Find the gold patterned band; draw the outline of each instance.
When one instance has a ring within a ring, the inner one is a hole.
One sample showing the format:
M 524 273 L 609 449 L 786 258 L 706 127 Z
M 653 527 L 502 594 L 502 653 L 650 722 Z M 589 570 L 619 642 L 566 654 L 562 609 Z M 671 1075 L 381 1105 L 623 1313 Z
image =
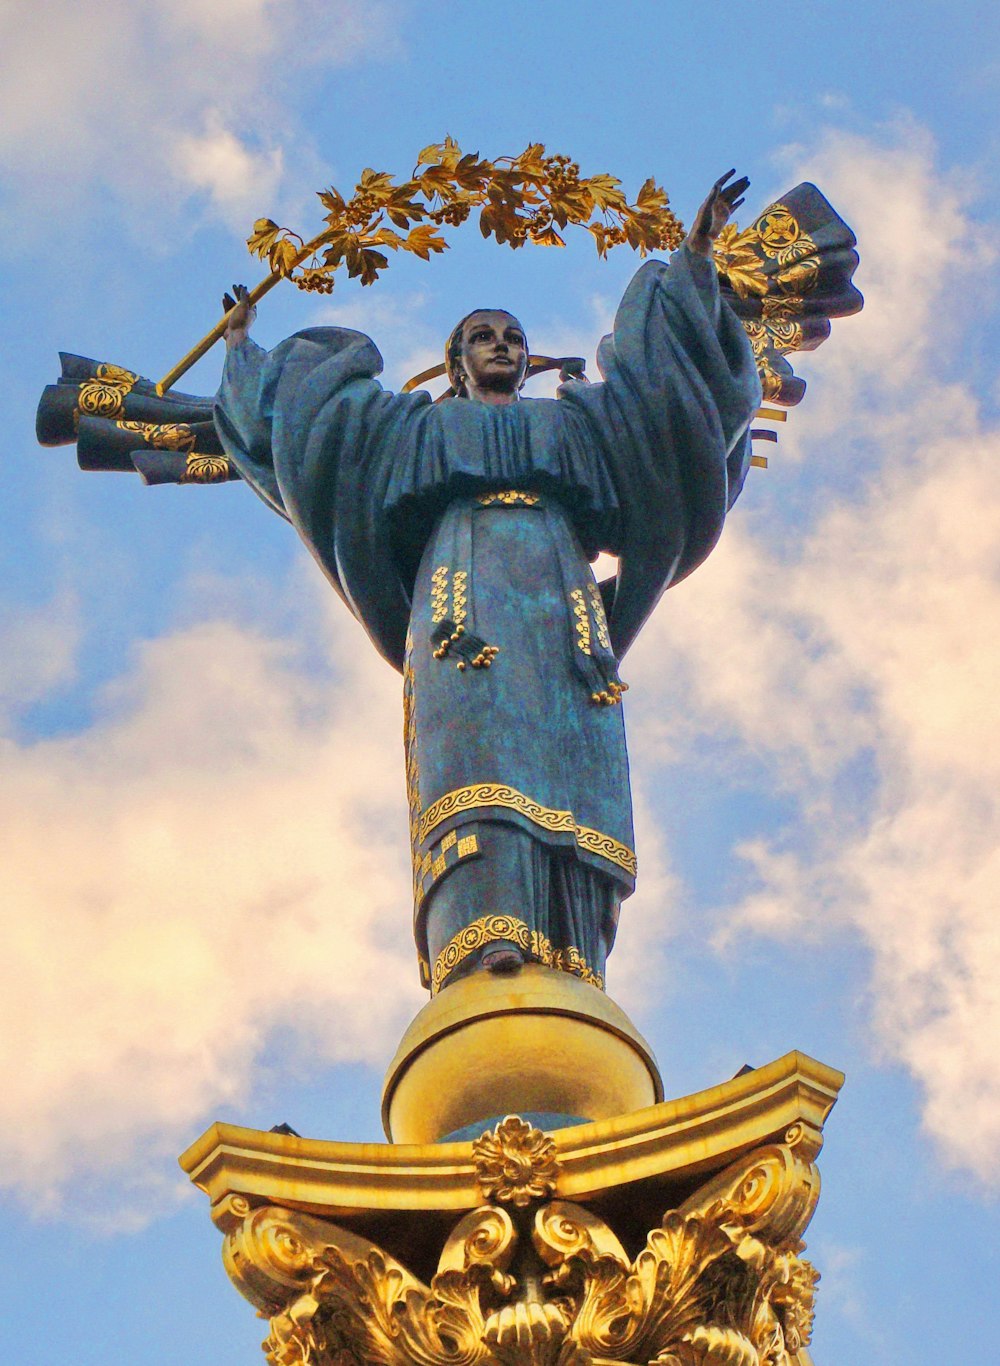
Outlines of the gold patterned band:
M 509 785 L 493 783 L 477 783 L 446 793 L 423 811 L 419 820 L 418 839 L 421 844 L 436 827 L 454 815 L 484 807 L 499 807 L 517 812 L 544 830 L 572 834 L 578 846 L 586 852 L 599 856 L 620 867 L 634 878 L 637 868 L 635 852 L 626 845 L 604 833 L 576 823 L 571 812 L 551 809 L 541 805 Z
M 604 977 L 590 967 L 578 949 L 573 946 L 557 950 L 546 937 L 516 917 L 501 915 L 481 917 L 456 933 L 437 957 L 433 971 L 433 992 L 437 993 L 448 976 L 471 954 L 491 942 L 502 941 L 514 943 L 527 955 L 545 965 L 571 974 L 604 991 Z
M 540 504 L 540 496 L 534 493 L 515 489 L 504 489 L 477 495 L 477 502 L 484 507 L 497 505 L 508 506 L 523 506 L 532 507 Z

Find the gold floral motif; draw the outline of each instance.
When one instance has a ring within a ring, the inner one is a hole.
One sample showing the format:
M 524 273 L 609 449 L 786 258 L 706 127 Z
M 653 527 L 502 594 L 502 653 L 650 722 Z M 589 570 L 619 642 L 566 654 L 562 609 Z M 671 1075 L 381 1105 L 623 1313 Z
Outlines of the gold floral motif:
M 117 417 L 124 410 L 124 398 L 127 391 L 117 386 L 94 381 L 90 381 L 80 385 L 78 396 L 78 411 L 83 414 L 109 419 Z
M 452 619 L 458 627 L 465 622 L 467 615 L 467 582 L 468 576 L 466 571 L 458 571 L 453 575 L 452 590 Z
M 185 470 L 180 483 L 211 483 L 227 481 L 229 476 L 229 461 L 226 455 L 202 454 L 192 451 L 187 456 Z
M 431 592 L 432 624 L 437 625 L 447 617 L 447 602 L 449 569 L 446 565 L 440 565 L 433 572 L 431 578 Z
M 324 1219 L 272 1206 L 251 1210 L 229 1232 L 223 1257 L 236 1286 L 271 1322 L 265 1350 L 271 1366 L 605 1366 L 612 1362 L 674 1366 L 802 1366 L 811 1334 L 817 1273 L 797 1252 L 811 1209 L 775 1224 L 765 1212 L 750 1217 L 737 1200 L 717 1191 L 740 1191 L 765 1155 L 753 1150 L 679 1207 L 667 1211 L 631 1260 L 613 1229 L 592 1209 L 552 1198 L 559 1180 L 558 1151 L 554 1140 L 515 1115 L 471 1145 L 477 1179 L 488 1203 L 462 1216 L 446 1239 L 429 1286 L 377 1245 Z M 772 1211 L 784 1216 L 790 1187 L 815 1180 L 814 1170 L 789 1158 L 783 1162 Z M 515 1212 L 534 1203 L 531 1219 Z
M 178 423 L 166 424 L 152 424 L 139 421 L 120 420 L 115 424 L 119 429 L 141 435 L 153 448 L 177 451 L 194 451 L 196 435 L 192 427 L 187 424 Z
M 77 413 L 109 419 L 117 418 L 123 413 L 125 396 L 130 392 L 138 377 L 135 373 L 110 363 L 101 363 L 96 366 L 95 378 L 82 382 L 78 389 Z
M 587 655 L 592 655 L 591 642 L 590 621 L 582 589 L 576 588 L 571 590 L 569 594 L 573 607 L 577 637 L 576 643 L 578 648 Z
M 487 944 L 501 941 L 513 943 L 526 955 L 548 966 L 577 977 L 600 990 L 604 990 L 604 980 L 601 974 L 591 968 L 577 948 L 555 949 L 548 938 L 516 917 L 507 915 L 493 915 L 479 918 L 456 933 L 448 942 L 438 956 L 433 968 L 432 989 L 435 994 L 440 990 L 448 976 L 470 955 Z
M 591 582 L 588 586 L 592 614 L 599 644 L 606 650 L 612 649 L 602 596 L 597 583 Z
M 521 490 L 508 489 L 495 491 L 477 495 L 477 501 L 484 507 L 499 504 L 506 506 L 536 506 L 540 500 L 539 495 Z
M 776 256 L 797 242 L 800 236 L 800 225 L 784 204 L 775 203 L 760 217 L 754 225 L 764 251 L 771 256 Z
M 635 876 L 636 860 L 634 851 L 613 837 L 587 827 L 577 825 L 571 812 L 556 810 L 542 806 L 508 784 L 478 783 L 451 791 L 432 803 L 420 816 L 417 842 L 422 845 L 430 832 L 452 815 L 482 807 L 499 807 L 516 811 L 544 830 L 572 833 L 578 845 L 589 852 L 598 854 Z
M 555 1144 L 551 1138 L 518 1116 L 509 1115 L 491 1131 L 487 1131 L 473 1143 L 472 1151 L 477 1181 L 485 1198 L 521 1207 L 554 1194 L 557 1186 L 558 1166 Z

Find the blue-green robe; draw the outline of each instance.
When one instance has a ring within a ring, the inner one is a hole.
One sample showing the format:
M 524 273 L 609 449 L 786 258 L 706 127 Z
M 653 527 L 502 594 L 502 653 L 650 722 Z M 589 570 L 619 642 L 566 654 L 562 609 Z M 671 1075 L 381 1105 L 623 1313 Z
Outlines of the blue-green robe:
M 407 767 L 414 866 L 417 943 L 426 982 L 440 988 L 493 941 L 513 942 L 530 956 L 600 983 L 620 900 L 632 890 L 635 871 L 627 760 L 616 665 L 666 587 L 693 570 L 712 549 L 749 466 L 749 423 L 761 399 L 757 369 L 744 328 L 720 298 L 715 266 L 683 248 L 668 262 L 647 262 L 634 277 L 597 356 L 603 383 L 563 383 L 557 397 L 493 406 L 457 398 L 433 405 L 426 393 L 391 394 L 378 383 L 382 358 L 366 335 L 340 328 L 307 329 L 266 354 L 248 340 L 230 350 L 215 410 L 216 427 L 233 462 L 264 500 L 289 519 L 382 654 L 404 673 Z M 620 557 L 617 578 L 598 587 L 589 566 L 600 549 Z

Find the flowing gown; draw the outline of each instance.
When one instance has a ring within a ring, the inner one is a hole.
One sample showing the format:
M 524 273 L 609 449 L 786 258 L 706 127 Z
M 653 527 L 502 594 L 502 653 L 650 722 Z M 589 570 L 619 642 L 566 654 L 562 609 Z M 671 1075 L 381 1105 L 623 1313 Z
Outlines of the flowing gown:
M 267 354 L 248 340 L 230 350 L 214 416 L 224 447 L 241 474 L 270 506 L 289 519 L 382 654 L 403 673 L 406 765 L 414 877 L 415 934 L 424 984 L 436 991 L 477 966 L 484 952 L 501 943 L 600 986 L 621 900 L 633 890 L 636 867 L 618 662 L 665 588 L 694 569 L 712 549 L 749 466 L 749 422 L 760 401 L 760 382 L 747 334 L 720 296 L 713 264 L 682 248 L 669 262 L 646 262 L 631 282 L 597 357 L 603 382 L 569 381 L 557 397 L 493 406 L 457 398 L 433 405 L 425 393 L 391 394 L 378 383 L 382 357 L 367 336 L 338 327 L 303 331 Z M 589 565 L 601 549 L 620 557 L 616 578 L 597 585 Z

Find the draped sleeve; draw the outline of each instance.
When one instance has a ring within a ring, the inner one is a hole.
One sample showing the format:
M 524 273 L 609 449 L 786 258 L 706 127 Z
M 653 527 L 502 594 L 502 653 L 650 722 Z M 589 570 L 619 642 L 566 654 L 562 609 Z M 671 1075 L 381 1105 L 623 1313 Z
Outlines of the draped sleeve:
M 695 569 L 716 545 L 726 514 L 741 489 L 750 462 L 749 424 L 762 398 L 753 352 L 741 323 L 721 297 L 714 263 L 682 247 L 668 262 L 652 261 L 642 265 L 627 289 L 617 313 L 612 334 L 601 343 L 597 359 L 604 382 L 590 385 L 574 380 L 560 387 L 559 398 L 583 411 L 615 484 L 622 522 L 619 570 L 610 604 L 610 630 L 616 654 L 621 658 L 665 589 Z
M 267 354 L 248 339 L 229 351 L 214 414 L 220 437 L 234 465 L 264 501 L 291 521 L 327 576 L 383 655 L 401 670 L 410 605 L 408 591 L 397 568 L 385 506 L 394 458 L 403 458 L 416 439 L 420 416 L 428 407 L 427 394 L 392 395 L 376 379 L 383 361 L 373 342 L 361 333 L 339 328 L 315 328 L 298 333 Z

